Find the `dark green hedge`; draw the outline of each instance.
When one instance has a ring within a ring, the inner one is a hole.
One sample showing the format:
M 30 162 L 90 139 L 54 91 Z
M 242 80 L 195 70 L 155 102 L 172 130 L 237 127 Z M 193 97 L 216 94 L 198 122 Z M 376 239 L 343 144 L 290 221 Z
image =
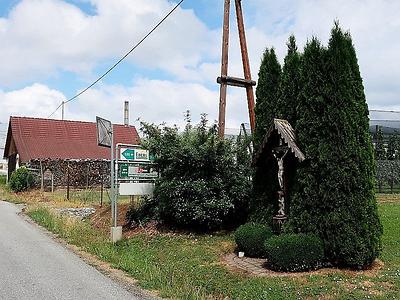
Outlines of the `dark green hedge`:
M 253 257 L 264 257 L 265 253 L 264 248 L 264 244 L 272 235 L 272 230 L 267 226 L 262 224 L 252 223 L 247 223 L 240 226 L 235 232 L 235 240 L 239 251 L 243 251 L 246 256 Z
M 139 203 L 130 206 L 126 214 L 125 218 L 128 225 L 132 226 L 143 225 L 147 223 L 152 220 L 158 220 L 158 205 L 154 198 L 150 197 L 142 197 Z
M 305 234 L 284 234 L 272 237 L 265 242 L 265 248 L 267 260 L 267 267 L 276 271 L 286 271 L 293 272 L 306 271 L 319 268 L 322 264 L 324 257 L 324 248 L 323 243 L 320 238 L 315 235 Z
M 28 190 L 32 186 L 33 182 L 33 177 L 31 173 L 27 168 L 23 167 L 21 167 L 12 173 L 12 174 L 9 181 L 9 185 L 12 191 L 16 192 L 20 192 Z
M 306 157 L 305 161 L 299 164 L 292 182 L 286 196 L 286 206 L 289 217 L 286 227 L 290 232 L 314 232 L 323 240 L 326 258 L 332 263 L 339 266 L 363 267 L 372 263 L 379 255 L 381 248 L 382 227 L 379 219 L 374 191 L 375 164 L 369 128 L 368 108 L 356 53 L 350 34 L 342 30 L 336 22 L 332 30 L 328 46 L 323 46 L 316 37 L 309 40 L 299 58 L 296 53 L 294 39 L 290 44 L 279 86 L 280 90 L 279 101 L 270 102 L 268 106 L 259 106 L 264 110 L 256 110 L 256 124 L 262 124 L 274 117 L 290 119 L 296 131 L 297 144 Z M 259 166 L 255 173 L 254 188 L 257 197 L 252 197 L 250 205 L 252 216 L 257 217 L 261 207 L 267 211 L 276 203 L 276 184 L 269 180 L 271 169 L 276 177 L 275 165 L 271 162 L 268 166 Z M 265 82 L 260 76 L 257 89 L 262 91 L 263 87 L 273 91 L 270 85 L 274 84 L 274 90 L 279 84 L 275 81 Z M 260 71 L 268 75 L 276 69 L 272 66 L 262 64 Z

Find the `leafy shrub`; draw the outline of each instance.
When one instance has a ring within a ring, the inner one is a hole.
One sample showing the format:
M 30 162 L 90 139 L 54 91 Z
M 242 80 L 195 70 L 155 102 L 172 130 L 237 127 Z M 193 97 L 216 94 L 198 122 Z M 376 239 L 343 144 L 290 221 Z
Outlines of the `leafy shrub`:
M 305 271 L 319 268 L 321 265 L 324 258 L 324 248 L 323 243 L 318 236 L 311 234 L 283 234 L 281 235 L 272 237 L 265 242 L 265 248 L 267 260 L 267 265 L 270 269 L 278 271 L 290 271 L 294 272 L 299 271 Z
M 9 185 L 12 191 L 17 192 L 25 191 L 31 187 L 34 179 L 31 173 L 27 168 L 23 167 L 21 167 L 12 173 L 9 181 Z
M 264 245 L 267 240 L 272 237 L 272 230 L 267 226 L 262 224 L 252 223 L 247 223 L 240 226 L 235 232 L 235 241 L 238 247 L 238 250 L 244 252 L 246 256 L 255 257 L 263 257 L 265 254 Z
M 144 224 L 150 221 L 158 218 L 158 206 L 156 201 L 151 197 L 143 197 L 139 203 L 131 206 L 128 210 L 126 214 L 126 220 L 127 224 L 132 225 Z
M 6 178 L 8 178 L 4 175 L 0 175 L 0 185 L 5 185 L 6 183 Z
M 190 123 L 189 114 L 185 130 L 179 134 L 177 127 L 156 126 L 152 124 L 142 123 L 142 131 L 146 137 L 142 142 L 155 156 L 155 161 L 158 165 L 161 177 L 156 183 L 154 197 L 158 204 L 160 218 L 163 222 L 175 226 L 203 231 L 215 230 L 224 227 L 238 226 L 247 218 L 247 206 L 249 195 L 251 191 L 250 170 L 250 158 L 244 143 L 221 139 L 217 136 L 216 125 L 209 127 L 205 115 L 203 115 L 199 124 L 193 127 Z

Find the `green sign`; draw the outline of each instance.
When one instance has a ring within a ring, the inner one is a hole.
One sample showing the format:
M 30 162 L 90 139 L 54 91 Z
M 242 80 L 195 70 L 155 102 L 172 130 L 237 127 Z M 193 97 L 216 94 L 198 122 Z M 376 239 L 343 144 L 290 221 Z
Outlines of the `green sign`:
M 133 149 L 125 149 L 121 154 L 125 159 L 130 160 L 134 160 L 135 158 L 135 150 Z
M 127 178 L 129 175 L 128 168 L 128 164 L 121 164 L 119 165 L 120 177 L 123 178 Z

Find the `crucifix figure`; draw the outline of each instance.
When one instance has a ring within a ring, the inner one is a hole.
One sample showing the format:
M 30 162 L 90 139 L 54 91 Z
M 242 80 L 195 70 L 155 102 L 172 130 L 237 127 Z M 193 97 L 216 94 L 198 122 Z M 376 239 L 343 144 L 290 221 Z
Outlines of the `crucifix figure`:
M 274 148 L 273 154 L 277 161 L 278 165 L 278 175 L 277 173 L 280 189 L 278 192 L 278 216 L 285 216 L 285 205 L 284 184 L 284 160 L 289 150 L 287 147 L 282 147 L 282 145 L 278 146 L 275 150 Z

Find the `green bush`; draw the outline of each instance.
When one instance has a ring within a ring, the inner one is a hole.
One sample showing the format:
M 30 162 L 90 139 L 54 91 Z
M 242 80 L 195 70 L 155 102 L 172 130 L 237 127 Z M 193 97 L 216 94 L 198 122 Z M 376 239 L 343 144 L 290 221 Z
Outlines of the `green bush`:
M 157 180 L 154 192 L 154 198 L 158 205 L 160 219 L 165 223 L 173 226 L 200 231 L 208 231 L 234 227 L 244 222 L 247 216 L 247 208 L 249 196 L 251 191 L 250 170 L 250 159 L 245 142 L 220 139 L 217 134 L 215 126 L 209 127 L 204 114 L 199 124 L 193 127 L 188 120 L 185 130 L 181 134 L 176 127 L 156 126 L 152 124 L 142 123 L 142 130 L 145 136 L 143 143 L 155 156 L 155 160 L 162 176 Z
M 145 224 L 154 219 L 158 219 L 158 206 L 156 201 L 151 197 L 143 197 L 139 203 L 135 205 L 130 206 L 126 214 L 126 222 L 131 226 L 136 226 L 140 224 Z
M 30 171 L 26 168 L 25 167 L 21 167 L 12 173 L 9 182 L 9 186 L 12 191 L 17 192 L 25 191 L 29 189 L 32 185 L 34 180 L 32 175 Z
M 238 250 L 244 252 L 246 256 L 253 257 L 262 257 L 265 255 L 264 246 L 265 242 L 272 237 L 272 230 L 267 226 L 262 224 L 252 223 L 247 223 L 240 226 L 235 232 L 235 241 L 238 247 Z
M 4 175 L 0 175 L 0 185 L 5 185 L 6 183 L 6 178 L 8 178 Z
M 265 248 L 268 268 L 277 271 L 286 271 L 295 272 L 311 270 L 321 267 L 324 256 L 324 248 L 322 240 L 317 236 L 313 234 L 284 234 L 270 238 L 265 243 Z

